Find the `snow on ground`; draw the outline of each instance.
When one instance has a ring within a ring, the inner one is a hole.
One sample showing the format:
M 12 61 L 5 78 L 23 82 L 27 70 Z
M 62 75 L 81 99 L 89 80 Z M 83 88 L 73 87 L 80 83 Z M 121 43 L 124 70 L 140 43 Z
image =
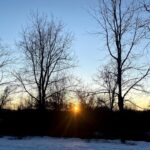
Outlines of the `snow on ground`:
M 118 141 L 120 140 L 88 140 L 74 139 L 76 138 L 70 139 L 59 138 L 41 137 L 29 137 L 21 139 L 17 139 L 12 137 L 2 137 L 4 138 L 0 138 L 0 150 L 150 150 L 150 143 L 141 141 L 137 142 L 133 141 L 127 142 L 127 144 L 122 144 Z

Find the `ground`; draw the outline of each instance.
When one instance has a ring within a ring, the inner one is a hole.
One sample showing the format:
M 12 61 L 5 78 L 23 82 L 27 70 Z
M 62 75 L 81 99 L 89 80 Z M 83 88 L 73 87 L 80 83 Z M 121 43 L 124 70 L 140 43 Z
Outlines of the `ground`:
M 43 137 L 28 137 L 21 139 L 16 138 L 12 137 L 2 137 L 4 138 L 0 138 L 0 150 L 149 150 L 150 148 L 150 143 L 141 141 L 136 142 L 134 141 L 127 141 L 127 143 L 125 144 L 121 144 L 119 140 L 84 140 L 72 138 L 72 139 L 57 138 Z

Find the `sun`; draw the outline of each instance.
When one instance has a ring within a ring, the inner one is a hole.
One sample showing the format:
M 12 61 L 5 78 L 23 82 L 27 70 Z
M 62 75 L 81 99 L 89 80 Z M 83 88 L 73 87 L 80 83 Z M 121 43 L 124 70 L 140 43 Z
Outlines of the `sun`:
M 74 110 L 73 108 L 74 113 L 79 113 L 80 111 L 80 110 L 79 106 L 74 106 Z

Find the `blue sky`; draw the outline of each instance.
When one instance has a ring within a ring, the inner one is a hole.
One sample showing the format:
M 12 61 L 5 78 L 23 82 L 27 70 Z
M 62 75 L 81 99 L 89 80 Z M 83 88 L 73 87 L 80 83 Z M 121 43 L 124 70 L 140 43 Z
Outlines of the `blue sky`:
M 1 24 L 0 31 L 0 37 L 4 43 L 8 44 L 12 49 L 18 53 L 17 47 L 15 47 L 15 43 L 20 39 L 21 35 L 21 31 L 23 27 L 27 24 L 30 12 L 39 10 L 37 11 L 44 13 L 49 17 L 52 15 L 57 19 L 62 21 L 65 25 L 67 30 L 73 33 L 74 37 L 73 43 L 72 45 L 72 49 L 77 57 L 79 67 L 75 71 L 77 75 L 81 76 L 82 79 L 88 82 L 96 71 L 99 65 L 102 53 L 100 51 L 101 42 L 95 35 L 90 33 L 97 31 L 97 27 L 93 18 L 89 14 L 87 10 L 95 6 L 97 1 L 95 0 L 39 0 L 0 0 L 0 20 Z
M 89 14 L 87 10 L 95 7 L 97 3 L 97 0 L 0 0 L 0 37 L 5 44 L 9 45 L 10 49 L 18 54 L 19 50 L 15 45 L 20 40 L 22 28 L 26 27 L 29 17 L 31 11 L 38 11 L 45 14 L 50 18 L 52 14 L 57 20 L 61 20 L 66 26 L 66 29 L 73 33 L 74 37 L 72 46 L 72 50 L 74 51 L 78 61 L 79 61 L 78 66 L 73 72 L 80 77 L 86 83 L 90 84 L 92 79 L 96 73 L 98 68 L 102 62 L 101 60 L 105 58 L 106 54 L 104 54 L 103 48 L 104 41 L 92 34 L 91 33 L 98 31 L 97 25 L 93 18 Z M 142 98 L 140 94 L 141 99 L 138 104 L 142 106 L 144 104 L 148 105 L 149 100 L 143 102 L 143 100 L 148 98 L 147 96 Z

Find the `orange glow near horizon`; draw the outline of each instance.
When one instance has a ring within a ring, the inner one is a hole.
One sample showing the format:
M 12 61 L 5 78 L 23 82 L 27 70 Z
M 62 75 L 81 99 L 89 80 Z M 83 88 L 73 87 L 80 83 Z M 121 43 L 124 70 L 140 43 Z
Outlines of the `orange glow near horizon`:
M 76 114 L 80 112 L 80 109 L 78 105 L 75 105 L 73 109 L 73 112 Z
M 79 109 L 76 105 L 74 108 L 74 112 L 79 112 Z

